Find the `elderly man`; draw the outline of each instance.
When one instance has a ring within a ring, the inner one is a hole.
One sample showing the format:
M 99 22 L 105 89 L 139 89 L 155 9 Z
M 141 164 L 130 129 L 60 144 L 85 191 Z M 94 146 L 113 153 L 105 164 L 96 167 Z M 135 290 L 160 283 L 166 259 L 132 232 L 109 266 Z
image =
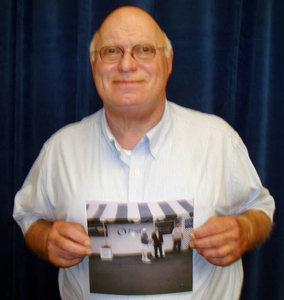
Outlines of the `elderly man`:
M 180 253 L 181 249 L 181 244 L 183 237 L 183 232 L 181 227 L 180 226 L 179 222 L 178 221 L 175 228 L 174 228 L 172 232 L 173 248 L 173 254 L 175 251 L 176 247 L 178 247 L 178 253 Z
M 146 12 L 134 7 L 123 7 L 110 14 L 102 24 L 91 45 L 90 57 L 95 84 L 105 108 L 76 124 L 70 125 L 56 133 L 47 141 L 21 189 L 15 197 L 14 217 L 22 228 L 27 245 L 40 257 L 59 267 L 59 285 L 62 299 L 109 299 L 109 295 L 89 294 L 88 257 L 91 253 L 91 241 L 86 232 L 86 199 L 103 199 L 107 201 L 126 201 L 130 202 L 194 198 L 195 229 L 190 233 L 194 268 L 192 292 L 163 295 L 163 299 L 235 300 L 239 298 L 243 276 L 241 258 L 244 253 L 253 249 L 266 240 L 270 233 L 274 208 L 274 200 L 262 185 L 240 138 L 232 128 L 219 118 L 183 108 L 166 100 L 166 85 L 172 71 L 173 53 L 169 41 L 158 25 Z M 162 299 L 157 295 L 145 297 L 149 299 Z

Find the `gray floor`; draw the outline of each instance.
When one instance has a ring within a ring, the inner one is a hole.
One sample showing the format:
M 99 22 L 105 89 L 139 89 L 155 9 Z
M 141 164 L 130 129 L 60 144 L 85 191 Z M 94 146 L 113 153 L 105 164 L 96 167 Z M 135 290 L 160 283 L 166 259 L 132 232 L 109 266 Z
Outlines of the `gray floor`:
M 192 250 L 186 252 L 171 254 L 167 253 L 165 259 L 153 259 L 150 254 L 151 264 L 143 264 L 140 256 L 114 257 L 113 261 L 102 261 L 99 256 L 94 256 L 90 257 L 90 280 L 91 292 L 107 294 L 136 295 L 158 294 L 183 292 L 192 290 Z

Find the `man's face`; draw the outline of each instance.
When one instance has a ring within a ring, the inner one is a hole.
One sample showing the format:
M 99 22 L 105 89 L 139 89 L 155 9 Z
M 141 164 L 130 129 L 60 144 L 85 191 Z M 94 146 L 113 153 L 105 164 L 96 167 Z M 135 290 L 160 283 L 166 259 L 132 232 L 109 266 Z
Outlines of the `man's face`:
M 163 34 L 153 20 L 145 14 L 135 10 L 134 12 L 126 14 L 125 12 L 116 15 L 116 17 L 110 17 L 106 20 L 101 28 L 96 41 L 96 50 L 100 50 L 104 46 L 117 46 L 123 48 L 126 52 L 120 62 L 111 64 L 103 62 L 97 53 L 95 59 L 92 63 L 92 69 L 97 90 L 104 104 L 105 109 L 113 111 L 123 108 L 149 109 L 152 110 L 163 103 L 166 97 L 165 92 L 167 81 L 172 69 L 172 57 L 167 59 L 164 51 L 157 51 L 155 57 L 149 61 L 139 62 L 132 57 L 130 52 L 134 46 L 141 44 L 150 44 L 157 48 L 166 46 Z

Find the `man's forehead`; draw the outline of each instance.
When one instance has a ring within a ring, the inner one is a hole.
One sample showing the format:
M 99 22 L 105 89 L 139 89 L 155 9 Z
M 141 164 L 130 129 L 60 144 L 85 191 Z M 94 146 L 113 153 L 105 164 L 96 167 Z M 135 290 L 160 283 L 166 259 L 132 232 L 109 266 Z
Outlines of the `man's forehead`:
M 138 34 L 140 35 L 144 33 L 143 27 L 135 25 L 131 26 L 124 25 L 120 25 L 120 26 L 107 27 L 107 28 L 100 30 L 100 35 L 102 39 L 106 39 L 110 37 L 116 37 L 123 36 L 130 37 Z
M 118 43 L 126 41 L 132 42 L 151 42 L 155 42 L 159 40 L 158 35 L 153 31 L 146 31 L 142 28 L 138 26 L 129 27 L 125 27 L 121 26 L 121 27 L 110 29 L 112 28 L 109 28 L 105 31 L 100 32 L 99 36 L 99 40 L 101 44 L 112 42 Z
M 133 42 L 138 41 L 136 42 L 142 43 L 149 42 L 153 43 L 158 42 L 160 38 L 158 32 L 153 27 L 151 31 L 151 29 L 144 26 L 135 25 L 129 26 L 123 24 L 120 26 L 114 26 L 103 28 L 99 32 L 99 38 L 98 42 L 102 44 L 111 42 L 118 43 L 126 41 Z
M 133 10 L 126 9 L 121 12 L 116 13 L 107 18 L 102 25 L 99 31 L 99 39 L 101 43 L 111 40 L 143 38 L 152 40 L 153 42 L 158 40 L 161 31 L 157 23 L 153 20 L 151 16 L 140 10 L 134 10 L 133 14 L 128 13 Z

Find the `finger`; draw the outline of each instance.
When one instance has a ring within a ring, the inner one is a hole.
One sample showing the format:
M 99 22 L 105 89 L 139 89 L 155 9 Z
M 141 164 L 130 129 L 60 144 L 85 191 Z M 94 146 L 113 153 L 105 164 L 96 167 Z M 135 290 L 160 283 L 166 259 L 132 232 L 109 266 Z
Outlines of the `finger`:
M 73 242 L 64 238 L 59 238 L 61 239 L 57 239 L 49 241 L 47 245 L 49 261 L 53 264 L 58 267 L 70 267 L 75 265 L 81 262 L 86 255 L 91 255 L 92 251 L 91 249 L 76 249 L 78 245 L 82 248 L 84 248 L 84 246 L 82 246 Z M 54 242 L 54 241 L 58 243 L 54 243 Z
M 84 257 L 77 256 L 70 253 L 68 253 L 58 248 L 56 251 L 55 249 L 53 254 L 52 252 L 49 257 L 51 263 L 58 267 L 65 268 L 71 267 L 80 263 L 84 258 Z
M 238 251 L 238 245 L 232 244 L 227 244 L 220 247 L 216 248 L 197 249 L 197 252 L 201 255 L 207 259 L 212 258 L 224 258 L 228 256 L 233 254 L 236 255 Z
M 77 259 L 69 260 L 61 259 L 59 262 L 61 268 L 67 268 L 80 264 L 83 259 L 84 258 L 79 258 Z
M 88 241 L 90 238 L 86 235 L 82 226 L 78 224 L 74 224 L 61 221 L 57 221 L 53 223 L 52 228 L 49 235 L 47 244 L 49 253 L 53 253 L 53 247 L 56 247 L 62 250 L 75 255 L 83 256 L 90 255 L 92 251 L 90 246 L 85 246 L 84 241 Z
M 238 242 L 241 238 L 240 231 L 235 228 L 233 228 L 226 231 L 216 234 L 209 236 L 208 236 L 190 241 L 190 244 L 189 244 L 192 249 L 203 249 L 214 248 L 218 248 L 224 245 L 230 244 Z
M 236 217 L 231 216 L 228 216 L 224 217 L 211 217 L 205 224 L 198 228 L 191 231 L 189 235 L 193 239 L 198 239 L 202 238 L 216 234 L 221 233 L 230 229 L 235 228 L 239 226 L 239 224 L 236 218 Z
M 80 256 L 83 257 L 87 255 L 90 255 L 92 252 L 91 248 L 88 246 L 82 245 L 67 238 L 63 238 L 65 237 L 58 239 L 56 246 L 62 250 L 68 252 L 66 253 L 71 253 L 74 255 Z
M 207 261 L 212 264 L 218 266 L 224 267 L 228 266 L 232 264 L 240 259 L 240 257 L 238 257 L 233 254 L 232 254 L 222 258 L 206 258 Z
M 58 221 L 54 222 L 53 227 L 60 232 L 58 233 L 68 239 L 80 244 L 88 247 L 91 245 L 91 241 L 90 237 L 86 234 L 84 229 L 82 225 L 78 224 L 65 222 L 61 221 Z

